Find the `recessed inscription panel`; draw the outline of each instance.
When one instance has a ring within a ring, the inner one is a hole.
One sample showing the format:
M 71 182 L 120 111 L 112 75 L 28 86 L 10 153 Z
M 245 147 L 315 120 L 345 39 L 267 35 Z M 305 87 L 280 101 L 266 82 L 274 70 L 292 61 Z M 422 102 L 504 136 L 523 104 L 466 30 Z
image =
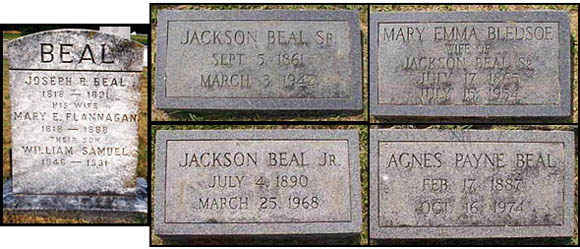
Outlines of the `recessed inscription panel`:
M 170 21 L 168 25 L 168 39 L 167 70 L 173 73 L 167 74 L 166 89 L 166 97 L 197 97 L 210 98 L 215 97 L 238 98 L 348 98 L 352 96 L 351 81 L 352 75 L 348 21 L 196 21 L 190 22 Z
M 260 110 L 362 110 L 362 89 L 360 28 L 358 13 L 354 11 L 160 11 L 158 29 L 159 44 L 156 59 L 158 67 L 155 105 L 160 109 L 228 110 L 237 109 Z
M 342 236 L 360 234 L 362 224 L 358 135 L 356 130 L 209 130 L 175 131 L 158 131 L 156 135 L 156 173 L 154 233 L 160 236 L 181 235 L 195 236 L 214 235 L 275 235 L 291 234 L 297 236 L 330 234 Z
M 55 193 L 124 192 L 134 187 L 137 150 L 137 130 L 139 91 L 139 73 L 115 73 L 36 71 L 10 71 L 10 81 L 19 87 L 13 87 L 11 92 L 12 104 L 12 118 L 13 136 L 17 138 L 13 141 L 14 193 Z
M 551 105 L 558 104 L 560 100 L 560 92 L 558 76 L 558 38 L 559 30 L 556 22 L 527 23 L 440 23 L 434 22 L 429 24 L 411 23 L 380 23 L 378 27 L 379 43 L 379 104 L 416 105 Z
M 418 13 L 375 13 L 371 14 L 370 61 L 371 73 L 369 78 L 370 82 L 371 114 L 378 116 L 458 116 L 481 117 L 570 116 L 570 57 L 569 20 L 566 12 L 456 12 L 448 13 L 422 12 Z
M 140 98 L 140 86 L 142 45 L 120 37 L 89 30 L 56 30 L 37 33 L 14 40 L 9 45 L 9 64 L 11 108 L 13 194 L 38 195 L 84 194 L 133 195 L 136 186 L 138 105 Z
M 392 129 L 394 130 L 371 130 L 370 143 L 370 237 L 375 239 L 450 238 L 566 237 L 572 236 L 575 225 L 573 221 L 574 209 L 574 134 L 570 132 L 453 130 L 436 131 Z
M 278 222 L 347 222 L 351 220 L 350 205 L 350 168 L 348 154 L 348 142 L 344 140 L 321 141 L 309 140 L 283 140 L 277 141 L 257 140 L 193 141 L 174 141 L 168 140 L 167 149 L 165 223 L 238 223 L 257 222 L 261 223 Z
M 379 142 L 379 225 L 383 227 L 395 227 L 512 226 L 563 225 L 563 171 L 565 163 L 562 143 L 541 143 L 421 142 L 421 148 L 417 147 L 415 142 Z M 400 198 L 403 192 L 406 198 Z M 543 195 L 542 199 L 535 198 Z

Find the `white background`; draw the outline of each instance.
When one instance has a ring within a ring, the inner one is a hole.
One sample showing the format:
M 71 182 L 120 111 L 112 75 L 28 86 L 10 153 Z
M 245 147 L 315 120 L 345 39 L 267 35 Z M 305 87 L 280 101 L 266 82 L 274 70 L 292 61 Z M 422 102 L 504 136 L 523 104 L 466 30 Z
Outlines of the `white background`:
M 26 23 L 30 24 L 51 23 L 107 23 L 114 24 L 133 23 L 149 23 L 149 2 L 161 3 L 166 2 L 202 2 L 198 1 L 176 0 L 172 1 L 122 0 L 96 0 L 92 1 L 70 0 L 37 1 L 25 0 L 3 0 L 0 4 L 0 23 Z M 0 248 L 4 249 L 23 248 L 96 249 L 120 248 L 124 249 L 141 248 L 149 248 L 149 228 L 145 226 L 141 227 L 99 226 L 68 226 L 64 227 L 48 226 L 37 227 L 29 226 L 2 226 L 0 230 Z M 362 0 L 366 3 L 403 3 L 407 2 L 416 3 L 473 3 L 476 1 L 436 1 L 398 0 L 378 1 Z M 231 0 L 227 1 L 202 1 L 206 3 L 274 3 L 277 1 L 254 1 L 250 0 L 242 1 Z M 338 0 L 320 1 L 316 3 L 352 3 L 357 1 L 342 1 Z M 550 1 L 550 4 L 561 3 L 576 3 L 580 1 Z M 308 1 L 297 1 L 287 0 L 282 3 L 302 3 Z M 499 3 L 518 3 L 518 0 L 494 2 Z M 548 2 L 536 0 L 529 3 L 537 3 Z M 484 2 L 490 5 L 492 2 Z

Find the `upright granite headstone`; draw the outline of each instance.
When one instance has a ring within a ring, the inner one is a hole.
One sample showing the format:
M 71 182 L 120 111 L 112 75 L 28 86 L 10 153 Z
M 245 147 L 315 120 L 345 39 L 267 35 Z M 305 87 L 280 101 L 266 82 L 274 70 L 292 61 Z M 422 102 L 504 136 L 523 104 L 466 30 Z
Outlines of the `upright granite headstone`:
M 130 32 L 131 34 L 131 28 L 128 26 L 103 26 L 101 27 L 100 28 L 100 32 L 112 34 L 120 36 L 127 39 L 131 39 Z
M 460 130 L 448 131 L 400 130 L 370 130 L 370 239 L 500 238 L 529 237 L 572 237 L 576 225 L 574 218 L 574 153 L 574 133 L 550 131 L 470 131 Z
M 61 210 L 147 212 L 147 187 L 144 179 L 136 179 L 138 146 L 137 131 L 140 95 L 140 79 L 142 72 L 142 45 L 121 37 L 90 30 L 64 29 L 35 33 L 11 41 L 8 46 L 10 83 L 12 146 L 12 180 L 4 185 L 4 209 L 19 210 Z
M 358 13 L 354 11 L 162 11 L 158 12 L 157 37 L 155 105 L 160 109 L 213 110 L 259 110 L 266 111 L 305 110 L 362 111 L 361 39 Z
M 359 237 L 362 225 L 358 140 L 357 130 L 236 130 L 200 131 L 158 131 L 156 143 L 155 206 L 154 233 L 165 239 L 176 237 L 202 239 L 213 236 L 225 236 L 233 238 L 252 236 L 263 238 L 270 236 L 290 236 L 314 238 L 327 236 L 341 239 Z
M 462 12 L 370 13 L 370 115 L 381 117 L 396 116 L 455 117 L 569 117 L 571 113 L 570 28 L 567 12 L 540 11 L 536 12 Z
M 143 67 L 148 67 L 148 50 L 146 47 L 143 52 Z

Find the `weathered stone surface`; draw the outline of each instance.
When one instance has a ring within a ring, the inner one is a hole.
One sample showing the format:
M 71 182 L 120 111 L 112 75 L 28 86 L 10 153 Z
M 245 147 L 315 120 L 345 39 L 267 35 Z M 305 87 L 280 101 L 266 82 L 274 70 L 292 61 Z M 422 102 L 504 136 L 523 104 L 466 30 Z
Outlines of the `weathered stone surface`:
M 138 145 L 137 134 L 138 105 L 140 98 L 140 78 L 142 69 L 143 45 L 119 37 L 90 30 L 75 30 L 71 29 L 41 32 L 15 39 L 8 44 L 11 106 L 13 195 L 124 195 L 135 196 L 135 192 Z
M 457 238 L 564 237 L 572 236 L 574 229 L 574 134 L 569 132 L 515 131 L 477 131 L 371 130 L 370 141 L 370 237 L 374 239 Z
M 221 110 L 342 110 L 355 111 L 362 110 L 361 63 L 361 45 L 358 13 L 354 11 L 163 11 L 159 12 L 157 37 L 156 74 L 156 106 L 161 109 Z
M 567 12 L 540 11 L 536 12 L 456 12 L 442 13 L 436 12 L 398 13 L 370 13 L 370 106 L 371 116 L 413 116 L 520 117 L 554 116 L 566 117 L 571 115 L 570 46 L 570 27 Z
M 145 47 L 141 44 L 115 35 L 111 35 L 92 30 L 72 29 L 65 29 L 41 32 L 18 38 L 10 41 L 8 46 L 9 54 L 10 69 L 43 70 L 82 70 L 103 71 L 142 72 L 142 51 Z
M 108 212 L 113 211 L 117 212 L 140 213 L 147 213 L 148 197 L 147 181 L 143 178 L 137 178 L 136 185 L 135 196 L 88 195 L 15 195 L 12 188 L 12 179 L 8 180 L 3 186 L 3 206 L 5 210 L 49 211 L 72 211 L 99 212 Z
M 358 131 L 328 130 L 299 130 L 201 131 L 158 131 L 156 143 L 155 208 L 154 233 L 161 236 L 184 235 L 194 236 L 209 235 L 326 235 L 331 234 L 344 236 L 361 233 L 361 205 L 358 142 Z
M 131 27 L 129 26 L 103 26 L 99 28 L 100 32 L 105 33 L 107 33 L 117 35 L 127 39 L 131 39 L 130 35 L 131 31 Z

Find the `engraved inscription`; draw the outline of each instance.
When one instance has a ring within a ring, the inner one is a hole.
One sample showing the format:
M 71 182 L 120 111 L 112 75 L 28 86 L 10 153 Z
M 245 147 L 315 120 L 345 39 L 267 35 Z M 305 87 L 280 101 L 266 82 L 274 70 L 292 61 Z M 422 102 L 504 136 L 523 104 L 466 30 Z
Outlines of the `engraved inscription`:
M 565 163 L 562 143 L 458 142 L 420 142 L 421 146 L 417 147 L 417 142 L 379 142 L 379 172 L 378 176 L 379 188 L 379 227 L 459 227 L 482 226 L 532 226 L 563 225 L 563 170 Z M 401 193 L 405 193 L 406 198 L 400 198 Z M 533 198 L 539 194 L 543 198 Z
M 558 23 L 553 22 L 531 23 L 468 23 L 442 23 L 435 22 L 427 24 L 411 23 L 378 23 L 378 60 L 379 73 L 378 104 L 404 105 L 557 105 L 560 100 L 560 87 L 558 77 Z
M 289 222 L 350 221 L 350 171 L 347 142 L 343 140 L 328 140 L 324 141 L 306 140 L 282 140 L 270 141 L 266 140 L 184 141 L 169 141 L 167 143 L 166 174 L 166 197 L 165 222 L 170 223 Z
M 46 195 L 93 194 L 128 195 L 134 193 L 137 162 L 137 145 L 138 105 L 140 98 L 140 86 L 142 46 L 127 39 L 87 30 L 75 30 L 71 29 L 40 32 L 12 41 L 9 46 L 9 65 L 11 108 L 13 179 L 13 193 L 18 194 L 41 194 Z
M 137 136 L 135 128 L 138 120 L 139 82 L 139 73 L 117 73 L 71 72 L 12 70 L 10 74 L 10 80 L 13 85 L 11 93 L 13 105 L 11 111 L 12 116 L 13 136 L 18 138 L 13 141 L 14 167 L 14 193 L 33 191 L 43 193 L 77 191 L 106 191 L 113 187 L 122 192 L 129 189 L 133 184 L 135 175 L 119 175 L 118 171 L 134 163 L 137 153 L 137 139 L 116 139 L 121 135 Z M 61 179 L 79 187 L 68 190 L 57 186 L 39 178 L 48 179 Z M 71 177 L 71 175 L 87 175 L 87 177 Z M 98 183 L 103 187 L 92 186 Z M 110 179 L 119 179 L 119 183 Z
M 266 98 L 351 98 L 350 80 L 352 76 L 350 55 L 351 51 L 348 22 L 343 21 L 191 21 L 169 21 L 168 26 L 167 70 L 172 73 L 166 75 L 166 97 L 187 97 Z

